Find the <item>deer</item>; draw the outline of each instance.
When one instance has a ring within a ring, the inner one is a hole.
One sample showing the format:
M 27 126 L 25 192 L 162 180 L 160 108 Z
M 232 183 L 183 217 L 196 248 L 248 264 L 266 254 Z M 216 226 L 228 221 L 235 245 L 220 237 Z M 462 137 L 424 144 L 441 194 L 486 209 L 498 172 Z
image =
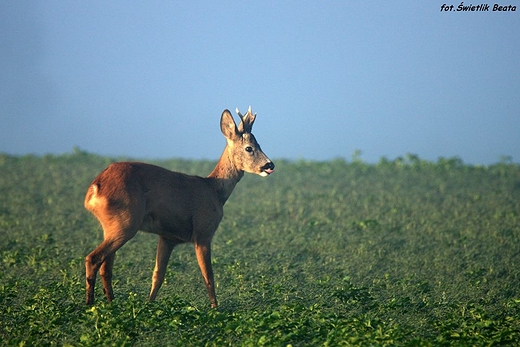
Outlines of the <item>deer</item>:
M 112 274 L 116 251 L 140 231 L 156 234 L 159 236 L 149 301 L 154 301 L 164 280 L 167 266 L 171 253 L 175 246 L 185 243 L 194 243 L 195 253 L 212 308 L 218 307 L 211 258 L 211 247 L 212 239 L 223 217 L 223 207 L 238 183 L 246 172 L 266 177 L 274 172 L 275 165 L 264 153 L 251 131 L 256 117 L 249 108 L 244 116 L 236 109 L 240 122 L 237 126 L 229 110 L 223 110 L 220 121 L 221 132 L 226 139 L 226 145 L 222 154 L 212 172 L 206 177 L 202 177 L 171 171 L 161 167 L 141 162 L 120 162 L 112 163 L 94 179 L 87 189 L 84 205 L 99 221 L 103 230 L 104 240 L 85 258 L 86 280 L 86 305 L 93 305 L 96 276 L 98 272 L 102 280 L 104 294 L 109 302 L 113 301 Z

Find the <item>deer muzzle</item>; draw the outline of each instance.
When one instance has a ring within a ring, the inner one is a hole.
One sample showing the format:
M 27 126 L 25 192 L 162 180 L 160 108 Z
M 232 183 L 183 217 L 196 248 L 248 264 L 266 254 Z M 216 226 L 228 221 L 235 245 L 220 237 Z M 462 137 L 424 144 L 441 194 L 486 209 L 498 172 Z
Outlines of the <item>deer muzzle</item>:
M 262 167 L 261 166 L 261 171 L 260 175 L 264 177 L 268 176 L 269 175 L 274 172 L 275 165 L 273 162 L 269 162 Z

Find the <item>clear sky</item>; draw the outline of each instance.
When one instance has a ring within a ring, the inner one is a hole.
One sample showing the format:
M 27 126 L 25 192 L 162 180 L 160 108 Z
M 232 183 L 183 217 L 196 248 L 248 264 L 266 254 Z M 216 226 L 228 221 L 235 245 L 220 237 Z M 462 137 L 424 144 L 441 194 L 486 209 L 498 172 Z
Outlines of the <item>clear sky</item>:
M 221 111 L 238 107 L 244 112 L 250 104 L 258 115 L 253 131 L 266 154 L 273 158 L 324 160 L 341 157 L 349 160 L 356 149 L 362 150 L 362 160 L 375 162 L 384 156 L 391 159 L 411 153 L 428 160 L 456 156 L 470 164 L 489 164 L 498 162 L 502 156 L 511 156 L 514 162 L 520 162 L 520 1 L 514 0 L 503 4 L 519 6 L 515 12 L 493 12 L 493 2 L 487 12 L 456 12 L 459 2 L 433 1 L 149 1 L 0 1 L 0 151 L 12 154 L 71 153 L 74 146 L 100 155 L 127 156 L 140 159 L 171 158 L 218 159 L 225 144 L 219 125 Z M 442 4 L 454 5 L 453 11 L 441 12 Z

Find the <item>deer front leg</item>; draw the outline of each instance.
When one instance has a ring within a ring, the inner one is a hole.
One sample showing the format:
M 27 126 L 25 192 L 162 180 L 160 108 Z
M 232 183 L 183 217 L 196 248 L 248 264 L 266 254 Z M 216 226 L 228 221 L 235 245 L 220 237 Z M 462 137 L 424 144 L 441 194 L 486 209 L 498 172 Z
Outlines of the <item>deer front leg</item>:
M 195 250 L 198 262 L 203 278 L 209 297 L 212 308 L 216 308 L 218 304 L 215 293 L 214 279 L 211 261 L 211 246 L 210 242 L 206 242 L 200 243 L 198 241 L 195 245 Z
M 151 291 L 149 297 L 149 301 L 154 301 L 163 282 L 165 277 L 166 268 L 169 261 L 170 256 L 173 249 L 179 242 L 174 240 L 167 239 L 160 235 L 158 242 L 155 267 L 152 279 L 152 286 Z

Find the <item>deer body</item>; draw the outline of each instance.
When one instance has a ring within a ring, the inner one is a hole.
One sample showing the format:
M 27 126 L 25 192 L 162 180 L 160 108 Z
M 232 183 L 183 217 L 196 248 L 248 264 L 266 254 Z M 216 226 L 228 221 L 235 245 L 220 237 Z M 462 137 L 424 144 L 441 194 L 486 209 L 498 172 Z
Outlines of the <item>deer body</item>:
M 105 240 L 86 257 L 86 304 L 93 304 L 96 275 L 98 270 L 102 279 L 104 293 L 109 301 L 113 300 L 112 281 L 112 270 L 116 251 L 135 235 L 138 230 L 154 233 L 159 235 L 155 267 L 149 299 L 154 300 L 164 279 L 167 264 L 173 248 L 179 244 L 189 242 L 194 244 L 198 262 L 212 307 L 217 307 L 211 261 L 211 244 L 212 238 L 223 216 L 223 207 L 238 182 L 243 176 L 244 172 L 248 172 L 266 176 L 273 172 L 275 166 L 263 153 L 251 132 L 251 128 L 256 116 L 249 109 L 245 116 L 240 115 L 241 121 L 237 127 L 229 111 L 225 109 L 221 118 L 221 129 L 227 141 L 223 154 L 213 171 L 205 178 L 183 174 L 145 163 L 127 162 L 112 164 L 96 177 L 90 185 L 85 198 L 85 207 L 95 215 L 102 225 Z

